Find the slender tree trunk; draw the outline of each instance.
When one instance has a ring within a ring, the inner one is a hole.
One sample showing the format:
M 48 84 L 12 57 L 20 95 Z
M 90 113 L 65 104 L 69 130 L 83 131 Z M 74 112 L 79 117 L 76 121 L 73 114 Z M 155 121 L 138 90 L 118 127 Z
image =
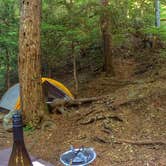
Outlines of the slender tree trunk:
M 20 22 L 19 43 L 19 77 L 21 93 L 21 101 L 23 113 L 25 116 L 25 121 L 29 123 L 31 126 L 36 127 L 40 122 L 42 120 L 45 108 L 44 100 L 42 91 L 41 78 L 41 70 L 40 43 L 40 39 L 41 5 L 41 0 L 21 0 L 21 18 Z
M 10 57 L 8 49 L 6 49 L 6 82 L 5 80 L 6 84 L 6 88 L 9 89 L 10 85 Z
M 112 41 L 110 29 L 110 23 L 109 19 L 110 21 L 109 15 L 107 11 L 108 10 L 105 10 L 102 15 L 101 18 L 101 27 L 103 42 L 103 46 L 104 62 L 104 70 L 107 74 L 114 75 L 114 73 L 112 61 Z M 107 0 L 101 0 L 102 5 L 106 8 L 109 4 L 109 1 Z
M 155 23 L 156 27 L 160 27 L 160 0 L 155 0 L 155 17 L 156 15 L 155 19 L 156 17 Z
M 78 85 L 78 80 L 77 65 L 77 57 L 75 53 L 75 44 L 72 38 L 71 41 L 71 55 L 73 59 L 73 74 L 75 85 L 75 97 L 77 97 L 78 93 L 79 86 Z M 68 13 L 72 14 L 72 8 L 74 1 L 72 0 L 68 0 L 70 1 L 65 0 L 65 4 L 68 11 Z M 71 30 L 72 29 L 74 28 L 72 24 L 70 26 Z M 71 14 L 71 18 L 72 20 L 72 16 Z
M 73 73 L 75 84 L 75 94 L 77 97 L 78 93 L 78 80 L 77 67 L 77 58 L 75 52 L 75 48 L 73 47 L 75 47 L 73 42 L 72 42 L 71 46 L 73 61 Z

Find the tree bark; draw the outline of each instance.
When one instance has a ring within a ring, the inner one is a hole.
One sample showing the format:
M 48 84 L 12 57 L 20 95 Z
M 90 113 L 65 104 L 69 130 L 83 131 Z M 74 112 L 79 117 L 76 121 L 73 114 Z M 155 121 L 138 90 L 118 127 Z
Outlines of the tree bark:
M 20 21 L 19 44 L 19 80 L 20 84 L 21 100 L 21 104 L 24 116 L 25 116 L 25 122 L 29 122 L 27 123 L 36 128 L 38 124 L 39 124 L 43 117 L 45 108 L 44 99 L 42 90 L 41 79 L 41 73 L 40 40 L 40 33 L 41 11 L 41 0 L 32 0 L 34 1 L 26 0 L 22 0 L 21 3 L 21 17 Z
M 75 47 L 73 41 L 71 45 L 71 51 L 72 49 L 71 53 L 72 51 L 73 63 L 73 73 L 75 84 L 75 96 L 79 95 L 78 94 L 78 79 L 77 66 L 77 59 L 76 61 L 77 58 L 75 52 Z
M 103 46 L 104 62 L 104 70 L 107 74 L 114 75 L 114 73 L 112 61 L 112 41 L 110 29 L 109 13 L 108 13 L 107 9 L 102 13 L 101 20 L 101 29 L 103 41 Z M 109 4 L 109 1 L 107 0 L 101 0 L 102 5 L 106 8 Z
M 156 27 L 160 27 L 160 0 L 155 0 L 155 23 Z

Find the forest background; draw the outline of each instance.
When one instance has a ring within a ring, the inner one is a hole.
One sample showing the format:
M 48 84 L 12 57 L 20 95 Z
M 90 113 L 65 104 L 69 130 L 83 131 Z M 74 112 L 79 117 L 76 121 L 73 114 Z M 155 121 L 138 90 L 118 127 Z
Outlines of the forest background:
M 148 0 L 111 0 L 109 5 L 105 7 L 99 1 L 93 0 L 79 0 L 75 1 L 61 0 L 54 1 L 50 0 L 43 0 L 42 5 L 42 25 L 41 29 L 42 39 L 41 38 L 42 46 L 42 76 L 52 77 L 64 81 L 64 75 L 68 77 L 70 80 L 74 80 L 73 73 L 73 59 L 75 58 L 77 64 L 76 68 L 77 72 L 85 73 L 87 72 L 92 73 L 95 71 L 102 71 L 104 62 L 102 37 L 101 26 L 101 19 L 106 10 L 109 14 L 109 17 L 110 27 L 113 56 L 128 57 L 132 57 L 136 56 L 136 52 L 145 49 L 153 50 L 152 45 L 155 36 L 159 37 L 158 47 L 161 48 L 166 39 L 166 11 L 165 0 L 160 0 L 161 8 L 161 26 L 157 28 L 155 26 L 155 5 L 154 1 Z M 18 51 L 19 13 L 19 2 L 12 0 L 0 0 L 0 81 L 0 94 L 2 95 L 5 90 L 18 81 L 17 61 Z M 165 54 L 161 53 L 162 58 L 166 58 Z M 117 50 L 123 50 L 121 55 Z M 78 82 L 80 82 L 79 75 L 78 73 Z
M 166 133 L 165 129 L 166 123 L 166 82 L 166 50 L 166 0 L 55 0 L 42 0 L 41 48 L 41 52 L 42 76 L 51 77 L 65 84 L 77 98 L 74 106 L 69 104 L 59 105 L 64 109 L 58 109 L 57 105 L 53 106 L 50 112 L 49 121 L 41 122 L 41 129 L 35 130 L 29 124 L 25 128 L 25 139 L 28 151 L 32 154 L 50 162 L 56 165 L 61 165 L 58 157 L 72 145 L 76 147 L 83 145 L 87 147 L 94 147 L 98 156 L 93 165 L 157 165 L 165 165 L 166 161 L 166 152 L 165 147 L 166 141 Z M 29 5 L 29 1 L 0 0 L 0 97 L 9 87 L 18 82 L 18 48 L 20 16 L 20 4 Z M 2 125 L 0 129 L 4 134 L 0 135 L 1 143 L 0 148 L 10 147 L 12 143 L 11 133 L 3 131 Z M 156 26 L 156 9 L 155 2 L 160 2 L 161 25 Z M 106 56 L 112 57 L 110 63 L 106 64 Z M 53 122 L 49 127 L 46 122 Z M 113 65 L 110 69 L 106 65 Z M 29 85 L 27 90 L 32 91 Z M 33 109 L 27 109 L 31 113 Z M 31 56 L 31 61 L 35 58 Z M 84 103 L 85 99 L 89 103 Z M 39 107 L 34 107 L 39 111 Z M 31 17 L 34 18 L 32 13 Z

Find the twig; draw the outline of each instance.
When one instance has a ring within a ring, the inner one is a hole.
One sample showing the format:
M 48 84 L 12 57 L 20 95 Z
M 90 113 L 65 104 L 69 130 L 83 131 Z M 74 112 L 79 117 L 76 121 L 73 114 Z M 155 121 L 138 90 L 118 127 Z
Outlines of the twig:
M 114 143 L 119 144 L 128 143 L 126 144 L 140 145 L 166 145 L 166 141 L 164 140 L 158 140 L 154 141 L 148 140 L 136 141 L 132 140 L 118 139 L 119 140 L 115 140 Z
M 93 140 L 98 142 L 101 143 L 105 143 L 109 144 L 113 143 L 118 144 L 127 144 L 138 145 L 142 146 L 140 145 L 148 145 L 146 146 L 153 145 L 166 145 L 166 141 L 164 140 L 155 140 L 157 141 L 147 140 L 136 141 L 132 140 L 120 139 L 113 139 L 115 140 L 110 139 L 110 140 L 96 136 L 93 138 Z

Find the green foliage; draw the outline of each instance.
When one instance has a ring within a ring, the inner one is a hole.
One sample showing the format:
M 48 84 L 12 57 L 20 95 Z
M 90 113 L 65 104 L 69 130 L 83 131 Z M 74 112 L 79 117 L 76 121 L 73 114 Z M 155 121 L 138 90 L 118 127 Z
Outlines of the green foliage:
M 36 129 L 32 127 L 33 126 L 27 125 L 23 128 L 24 133 L 25 132 L 32 132 Z
M 1 7 L 0 14 L 0 60 L 1 58 L 0 65 L 0 89 L 2 89 L 3 88 L 5 83 L 6 66 L 7 62 L 10 66 L 10 74 L 15 73 L 16 70 L 17 72 L 17 60 L 18 34 L 18 4 L 13 0 L 7 0 L 3 1 L 1 0 L 0 3 L 0 9 Z M 7 58 L 7 54 L 9 54 L 9 59 Z
M 43 58 L 43 62 L 49 62 L 48 68 L 54 68 L 54 66 L 57 66 L 60 61 L 63 62 L 62 59 L 68 59 L 68 57 L 72 56 L 71 50 L 71 46 L 73 42 L 75 46 L 75 54 L 79 54 L 82 49 L 84 49 L 88 48 L 90 44 L 96 42 L 101 39 L 100 38 L 100 34 L 99 19 L 99 15 L 94 15 L 95 10 L 94 6 L 94 2 L 89 3 L 89 1 L 85 1 L 84 4 L 82 1 L 78 1 L 78 3 L 73 3 L 71 4 L 65 1 L 58 1 L 54 4 L 55 6 L 54 7 L 47 2 L 45 1 L 46 4 L 43 7 L 44 12 L 45 10 L 47 11 L 43 13 L 43 18 L 42 35 L 44 39 L 43 41 L 42 39 L 42 46 L 46 46 L 47 44 L 47 47 L 42 47 Z M 48 47 L 52 47 L 52 49 L 47 49 Z M 50 9 L 49 11 L 46 9 Z M 65 60 L 64 63 L 65 65 Z
M 41 42 L 42 50 L 42 64 L 47 76 L 49 71 L 54 71 L 56 67 L 61 66 L 66 64 L 68 60 L 72 62 L 72 43 L 74 43 L 74 52 L 77 56 L 80 63 L 84 63 L 85 58 L 90 64 L 95 62 L 100 64 L 102 61 L 101 54 L 102 40 L 100 23 L 100 19 L 106 11 L 109 15 L 109 20 L 111 24 L 110 30 L 112 34 L 113 46 L 125 44 L 128 34 L 137 31 L 142 31 L 143 33 L 160 35 L 162 39 L 166 39 L 166 22 L 162 22 L 161 28 L 155 28 L 154 26 L 155 22 L 154 1 L 148 0 L 109 0 L 110 4 L 108 7 L 102 7 L 100 0 L 61 0 L 42 0 L 42 25 L 41 30 L 42 44 Z M 10 68 L 11 76 L 16 77 L 17 73 L 18 36 L 19 16 L 19 2 L 12 0 L 0 0 L 0 60 L 0 88 L 4 87 L 7 60 L 6 55 L 6 49 L 10 55 Z M 161 0 L 161 18 L 166 18 L 165 6 L 166 0 Z

